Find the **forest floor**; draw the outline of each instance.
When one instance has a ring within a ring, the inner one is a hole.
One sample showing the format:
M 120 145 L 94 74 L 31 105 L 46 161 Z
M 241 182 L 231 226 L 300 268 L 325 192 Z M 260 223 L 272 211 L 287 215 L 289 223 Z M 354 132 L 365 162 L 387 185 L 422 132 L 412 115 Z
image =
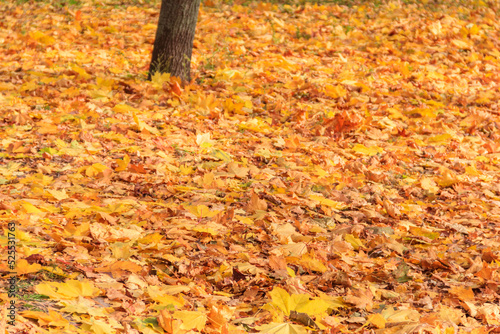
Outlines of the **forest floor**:
M 0 2 L 0 195 L 1 257 L 0 332 L 15 333 L 309 333 L 500 333 L 500 3 L 496 1 L 361 2 L 348 6 L 337 3 L 273 3 L 206 0 L 201 9 L 194 46 L 191 84 L 184 86 L 168 75 L 155 75 L 152 81 L 146 80 L 159 10 L 159 2 L 134 0 Z M 9 322 L 12 308 L 17 318 Z

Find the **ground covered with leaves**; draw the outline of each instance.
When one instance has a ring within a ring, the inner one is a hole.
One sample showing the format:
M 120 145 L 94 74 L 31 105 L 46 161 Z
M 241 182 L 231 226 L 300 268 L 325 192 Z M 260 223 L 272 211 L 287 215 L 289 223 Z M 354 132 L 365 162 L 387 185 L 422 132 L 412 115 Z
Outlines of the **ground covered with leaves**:
M 202 5 L 194 48 L 191 85 L 183 86 L 168 75 L 155 75 L 150 83 L 146 79 L 160 4 L 131 1 L 55 2 L 0 2 L 0 183 L 1 255 L 2 286 L 7 288 L 9 268 L 7 258 L 8 222 L 15 224 L 18 295 L 13 299 L 2 291 L 0 328 L 11 333 L 302 333 L 323 331 L 327 333 L 484 333 L 500 331 L 500 86 L 500 7 L 496 1 L 462 1 L 460 6 L 445 2 L 329 4 L 231 3 L 209 0 Z M 15 326 L 6 324 L 5 305 L 15 299 L 19 311 Z

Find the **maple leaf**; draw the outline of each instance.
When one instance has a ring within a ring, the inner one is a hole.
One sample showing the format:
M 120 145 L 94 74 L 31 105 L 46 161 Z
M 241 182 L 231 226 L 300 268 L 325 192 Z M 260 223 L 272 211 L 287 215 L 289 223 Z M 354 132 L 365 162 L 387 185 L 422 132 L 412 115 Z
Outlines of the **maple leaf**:
M 262 325 L 257 327 L 257 329 L 261 332 L 259 333 L 274 334 L 307 334 L 308 332 L 306 328 L 302 326 L 286 323 L 269 323 L 271 324 Z
M 248 206 L 248 210 L 253 211 L 264 211 L 267 209 L 267 205 L 266 201 L 259 198 L 258 194 L 257 194 L 254 192 L 252 192 L 251 198 L 249 203 Z
M 162 73 L 159 71 L 157 71 L 152 75 L 151 80 L 153 87 L 158 88 L 162 88 L 164 83 L 170 81 L 170 74 L 168 73 Z
M 56 327 L 61 327 L 65 328 L 69 326 L 69 321 L 67 320 L 61 315 L 54 310 L 49 308 L 48 312 L 32 311 L 25 311 L 21 312 L 21 316 L 28 318 L 38 320 L 39 324 L 43 326 L 46 325 Z
M 45 295 L 55 299 L 71 299 L 76 298 L 80 296 L 89 297 L 93 297 L 99 294 L 100 290 L 94 286 L 92 282 L 86 281 L 69 280 L 63 283 L 58 283 L 50 282 L 38 284 L 35 288 L 37 293 Z
M 41 265 L 37 263 L 29 264 L 27 260 L 23 259 L 21 259 L 16 263 L 17 274 L 20 275 L 37 272 L 42 269 Z
M 205 313 L 196 311 L 175 311 L 172 316 L 173 318 L 178 319 L 182 321 L 181 329 L 187 330 L 196 329 L 199 331 L 203 330 L 207 321 L 207 316 Z
M 192 214 L 198 218 L 207 218 L 205 217 L 211 218 L 217 215 L 220 211 L 211 211 L 207 206 L 203 205 L 184 205 L 185 210 L 186 209 Z

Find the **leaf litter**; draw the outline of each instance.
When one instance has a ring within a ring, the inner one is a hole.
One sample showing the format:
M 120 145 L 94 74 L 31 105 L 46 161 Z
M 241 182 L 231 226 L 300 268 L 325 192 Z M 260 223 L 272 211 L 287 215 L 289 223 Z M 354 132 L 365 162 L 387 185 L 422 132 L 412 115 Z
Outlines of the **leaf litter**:
M 18 296 L 20 309 L 14 332 L 77 333 L 305 333 L 309 332 L 442 333 L 487 333 L 500 331 L 499 263 L 500 236 L 500 151 L 498 2 L 466 0 L 460 7 L 452 1 L 333 4 L 205 1 L 201 8 L 193 54 L 193 83 L 184 86 L 167 74 L 155 74 L 151 82 L 145 81 L 159 9 L 153 1 L 104 1 L 0 3 L 2 14 L 0 91 L 2 148 L 0 152 L 0 214 L 5 232 L 9 221 L 17 223 L 17 272 L 23 284 Z M 0 272 L 9 272 L 4 260 Z M 1 293 L 0 300 L 8 302 L 7 294 Z

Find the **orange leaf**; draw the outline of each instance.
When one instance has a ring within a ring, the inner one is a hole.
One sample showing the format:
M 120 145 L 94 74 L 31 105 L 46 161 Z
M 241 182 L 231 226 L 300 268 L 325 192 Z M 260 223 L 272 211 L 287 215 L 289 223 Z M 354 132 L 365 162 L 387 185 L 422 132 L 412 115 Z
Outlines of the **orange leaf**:
M 258 195 L 254 192 L 252 192 L 251 198 L 249 203 L 248 204 L 248 210 L 252 212 L 259 211 L 263 211 L 267 210 L 267 204 L 265 200 L 260 199 Z

